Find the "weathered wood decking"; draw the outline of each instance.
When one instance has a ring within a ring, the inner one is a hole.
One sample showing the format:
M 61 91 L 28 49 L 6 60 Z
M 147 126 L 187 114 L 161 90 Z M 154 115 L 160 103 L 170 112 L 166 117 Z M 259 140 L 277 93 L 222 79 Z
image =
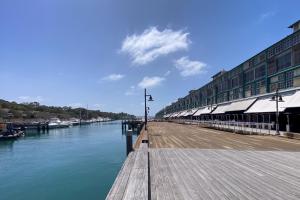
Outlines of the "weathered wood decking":
M 129 154 L 112 187 L 106 199 L 110 200 L 125 199 L 139 200 L 140 199 L 148 199 L 148 148 L 146 142 L 140 145 L 139 149 Z
M 168 200 L 179 200 L 183 199 L 196 200 L 203 200 L 228 199 L 232 200 L 251 199 L 269 199 L 275 200 L 300 199 L 300 153 L 291 152 L 269 151 L 238 151 L 234 150 L 174 149 L 150 149 L 151 175 L 151 195 L 152 199 Z
M 225 149 L 248 150 L 267 150 L 296 151 L 300 151 L 300 140 L 295 140 L 284 138 L 272 136 L 250 135 L 246 135 L 236 134 L 231 132 L 227 132 L 211 129 L 205 128 L 201 128 L 195 125 L 185 125 L 173 123 L 150 123 L 149 129 L 150 148 L 189 148 L 212 149 Z
M 162 200 L 185 199 L 206 199 L 204 200 L 222 199 L 300 199 L 300 141 L 271 136 L 247 136 L 201 128 L 189 125 L 182 125 L 171 123 L 150 123 L 148 127 L 148 133 L 150 148 L 144 143 L 140 144 L 138 149 L 130 154 L 123 166 L 107 198 L 110 200 L 122 199 L 126 200 L 137 199 L 141 200 L 148 199 Z

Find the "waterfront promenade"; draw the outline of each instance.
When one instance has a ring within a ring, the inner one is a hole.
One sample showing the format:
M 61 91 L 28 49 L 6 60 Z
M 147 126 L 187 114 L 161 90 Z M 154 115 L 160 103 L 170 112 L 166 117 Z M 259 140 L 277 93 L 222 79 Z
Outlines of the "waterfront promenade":
M 179 199 L 201 199 L 205 200 L 224 199 L 300 199 L 300 140 L 287 139 L 276 136 L 242 135 L 199 127 L 194 125 L 186 125 L 163 122 L 151 122 L 148 126 L 148 133 L 143 132 L 141 137 L 149 139 L 149 146 L 145 143 L 136 144 L 137 149 L 129 155 L 120 172 L 109 194 L 106 199 Z

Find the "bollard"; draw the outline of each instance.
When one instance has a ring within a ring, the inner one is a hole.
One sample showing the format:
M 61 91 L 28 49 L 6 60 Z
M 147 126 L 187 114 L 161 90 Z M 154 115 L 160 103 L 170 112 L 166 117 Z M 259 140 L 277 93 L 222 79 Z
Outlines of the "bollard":
M 132 131 L 127 131 L 126 134 L 126 149 L 127 155 L 133 150 L 132 141 Z
M 37 131 L 40 132 L 41 130 L 41 126 L 40 122 L 37 126 Z

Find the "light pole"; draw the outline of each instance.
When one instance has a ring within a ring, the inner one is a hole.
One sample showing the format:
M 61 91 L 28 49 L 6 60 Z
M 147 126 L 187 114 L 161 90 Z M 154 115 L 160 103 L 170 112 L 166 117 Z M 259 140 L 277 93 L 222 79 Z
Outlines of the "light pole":
M 148 101 L 154 101 L 151 95 L 149 93 L 148 95 L 145 87 L 144 92 L 144 96 L 145 110 L 145 130 L 147 130 L 147 116 L 149 108 L 148 106 L 147 108 L 147 97 L 149 97 Z
M 280 95 L 278 90 L 277 88 L 276 92 L 272 97 L 270 101 L 275 101 L 276 103 L 276 135 L 277 135 L 281 134 L 279 132 L 279 113 L 278 104 L 279 102 L 283 102 L 282 96 Z

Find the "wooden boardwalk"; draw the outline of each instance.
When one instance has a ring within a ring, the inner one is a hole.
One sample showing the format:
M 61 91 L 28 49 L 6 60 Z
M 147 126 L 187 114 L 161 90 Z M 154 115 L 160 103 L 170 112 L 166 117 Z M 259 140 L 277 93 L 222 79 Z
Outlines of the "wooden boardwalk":
M 300 140 L 294 140 L 271 136 L 253 136 L 239 135 L 231 133 L 206 129 L 190 125 L 183 125 L 171 123 L 149 123 L 147 135 L 142 137 L 149 137 L 150 148 L 144 143 L 138 144 L 139 148 L 128 156 L 107 198 L 109 200 L 153 199 L 158 200 L 185 199 L 189 200 L 240 199 L 255 199 L 259 200 L 263 199 L 286 199 L 296 200 L 300 199 Z
M 300 151 L 300 140 L 295 140 L 273 136 L 247 135 L 236 134 L 231 132 L 226 132 L 212 129 L 204 128 L 199 127 L 194 125 L 185 125 L 173 123 L 150 123 L 149 129 L 150 147 L 153 148 L 190 148 L 213 149 L 225 149 L 248 150 L 267 150 L 296 151 Z
M 151 177 L 151 195 L 152 199 L 169 200 L 180 200 L 184 199 L 195 200 L 213 200 L 217 199 L 240 200 L 256 199 L 281 200 L 285 199 L 300 200 L 300 153 L 291 152 L 269 151 L 246 151 L 226 150 L 182 149 L 150 149 Z
M 140 200 L 144 200 L 148 199 L 148 148 L 146 143 L 141 144 L 139 149 L 129 154 L 112 187 L 106 199 L 109 200 L 119 200 L 123 199 Z

